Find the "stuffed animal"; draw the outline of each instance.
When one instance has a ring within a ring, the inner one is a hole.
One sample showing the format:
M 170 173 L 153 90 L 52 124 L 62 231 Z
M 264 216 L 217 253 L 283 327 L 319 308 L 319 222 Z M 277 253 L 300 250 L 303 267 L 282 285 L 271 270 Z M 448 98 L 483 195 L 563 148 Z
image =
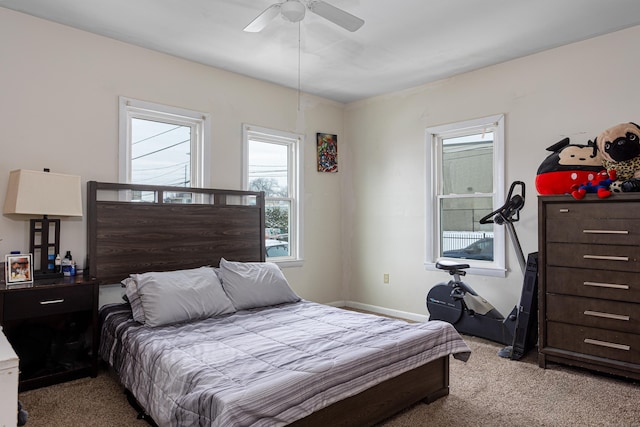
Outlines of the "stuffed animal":
M 601 156 L 603 166 L 608 170 L 615 170 L 617 174 L 617 180 L 611 186 L 612 191 L 617 192 L 621 192 L 640 191 L 640 126 L 632 122 L 619 124 L 603 131 L 596 139 L 596 144 Z
M 590 181 L 586 183 L 575 187 L 571 194 L 574 198 L 579 200 L 584 198 L 585 194 L 590 193 L 596 193 L 599 198 L 604 198 L 609 197 L 612 193 L 610 189 L 611 184 L 616 181 L 616 170 L 603 170 L 599 172 L 595 181 Z
M 602 160 L 598 153 L 595 143 L 589 141 L 588 145 L 582 145 L 570 144 L 570 138 L 563 139 L 545 150 L 552 152 L 542 163 L 538 169 L 535 181 L 536 188 L 539 194 L 543 195 L 558 194 L 569 194 L 580 185 L 593 180 L 602 169 Z
M 27 411 L 23 409 L 22 403 L 19 400 L 18 403 L 17 422 L 17 426 L 23 426 L 27 423 L 28 417 L 28 413 Z

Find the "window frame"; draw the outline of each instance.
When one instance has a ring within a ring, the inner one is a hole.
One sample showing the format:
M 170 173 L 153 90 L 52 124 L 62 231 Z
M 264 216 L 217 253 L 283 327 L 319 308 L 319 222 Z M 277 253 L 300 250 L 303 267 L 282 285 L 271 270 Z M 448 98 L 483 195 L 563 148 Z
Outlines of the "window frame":
M 440 256 L 440 206 L 439 199 L 442 189 L 442 140 L 449 138 L 483 132 L 490 128 L 494 131 L 493 154 L 493 210 L 497 209 L 504 204 L 505 190 L 505 178 L 504 157 L 505 147 L 504 124 L 504 113 L 486 117 L 427 128 L 425 132 L 425 152 L 427 171 L 425 175 L 425 226 L 425 258 L 424 265 L 427 270 L 436 270 L 435 264 L 439 260 L 456 260 L 470 265 L 469 273 L 488 276 L 506 277 L 506 261 L 505 256 L 506 250 L 505 227 L 495 224 L 493 228 L 494 238 L 494 261 L 486 261 L 467 259 L 462 260 Z
M 289 197 L 265 197 L 265 201 L 291 201 L 289 238 L 288 239 L 290 256 L 269 258 L 267 260 L 284 267 L 299 266 L 303 265 L 303 207 L 302 194 L 304 194 L 303 170 L 304 148 L 304 135 L 300 134 L 247 124 L 242 124 L 243 160 L 242 189 L 249 190 L 249 139 L 258 140 L 262 142 L 283 145 L 287 145 L 288 162 L 292 170 L 288 172 L 288 179 Z
M 132 119 L 150 120 L 192 127 L 191 146 L 191 168 L 190 187 L 197 188 L 209 187 L 211 172 L 211 119 L 210 114 L 131 98 L 119 96 L 119 182 L 131 183 L 132 159 L 131 123 Z

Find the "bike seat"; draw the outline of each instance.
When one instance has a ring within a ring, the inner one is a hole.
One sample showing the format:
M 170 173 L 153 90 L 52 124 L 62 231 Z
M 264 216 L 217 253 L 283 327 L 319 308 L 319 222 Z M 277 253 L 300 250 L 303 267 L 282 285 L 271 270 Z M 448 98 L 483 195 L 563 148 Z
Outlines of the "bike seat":
M 451 272 L 459 270 L 463 270 L 470 267 L 469 264 L 460 264 L 447 261 L 438 261 L 435 266 L 436 268 L 444 270 Z

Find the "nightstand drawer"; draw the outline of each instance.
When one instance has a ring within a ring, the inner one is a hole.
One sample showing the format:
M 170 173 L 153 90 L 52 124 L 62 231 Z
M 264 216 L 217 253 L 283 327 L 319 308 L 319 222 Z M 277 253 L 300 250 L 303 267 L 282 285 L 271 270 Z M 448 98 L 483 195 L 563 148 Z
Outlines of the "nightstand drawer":
M 67 287 L 55 287 L 55 285 L 50 288 L 45 289 L 39 288 L 5 293 L 4 298 L 4 320 L 13 320 L 30 318 L 78 311 L 93 310 L 93 286 L 87 285 L 82 285 Z
M 640 335 L 618 332 L 614 332 L 603 329 L 592 328 L 553 322 L 548 322 L 547 337 L 547 346 L 593 356 L 601 357 L 614 360 L 638 364 L 640 360 Z
M 563 295 L 546 294 L 547 320 L 619 331 L 640 334 L 640 308 L 638 304 Z

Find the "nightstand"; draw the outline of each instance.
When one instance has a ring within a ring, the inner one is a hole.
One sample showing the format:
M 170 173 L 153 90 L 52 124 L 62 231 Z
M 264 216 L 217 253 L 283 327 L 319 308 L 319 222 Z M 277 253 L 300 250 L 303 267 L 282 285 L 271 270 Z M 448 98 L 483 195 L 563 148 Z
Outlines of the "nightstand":
M 99 287 L 96 279 L 78 276 L 36 281 L 31 284 L 7 286 L 4 282 L 0 283 L 0 319 L 4 332 L 19 358 L 20 367 L 19 390 L 23 391 L 74 379 L 89 375 L 95 378 L 98 368 L 98 299 Z

